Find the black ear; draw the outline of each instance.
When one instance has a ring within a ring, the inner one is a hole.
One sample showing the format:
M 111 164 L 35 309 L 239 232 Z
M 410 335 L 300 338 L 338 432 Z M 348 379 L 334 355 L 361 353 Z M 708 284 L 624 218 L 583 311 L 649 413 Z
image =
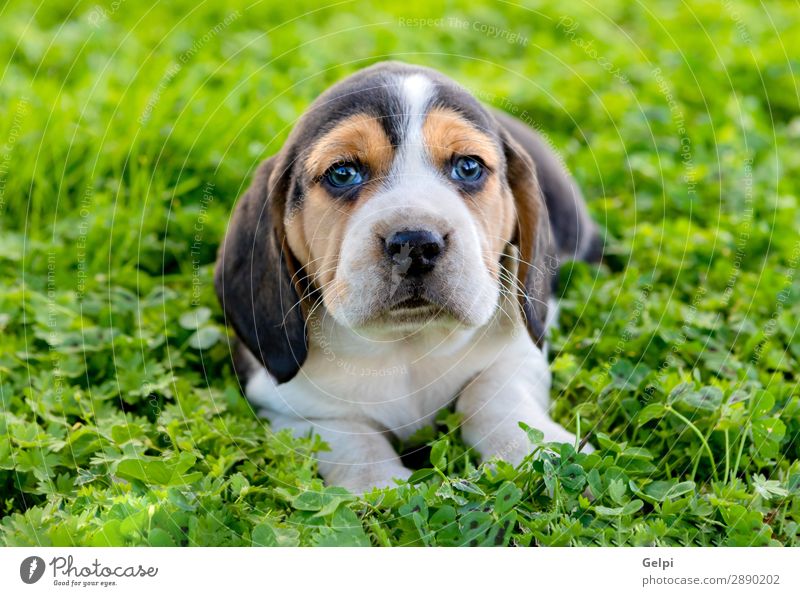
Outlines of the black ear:
M 507 183 L 513 195 L 516 209 L 517 228 L 513 242 L 518 249 L 516 274 L 517 284 L 516 289 L 529 334 L 536 344 L 541 347 L 545 341 L 548 304 L 554 279 L 558 269 L 558 262 L 554 252 L 547 209 L 539 183 L 534 162 L 518 142 L 506 131 L 502 129 L 501 134 L 506 161 Z
M 284 172 L 277 170 L 277 160 L 274 156 L 260 166 L 250 187 L 238 203 L 218 255 L 215 273 L 215 288 L 227 321 L 254 356 L 263 363 L 272 376 L 280 383 L 289 381 L 296 375 L 308 355 L 305 327 L 305 315 L 293 277 L 296 271 L 291 253 L 286 245 L 283 222 L 287 188 Z

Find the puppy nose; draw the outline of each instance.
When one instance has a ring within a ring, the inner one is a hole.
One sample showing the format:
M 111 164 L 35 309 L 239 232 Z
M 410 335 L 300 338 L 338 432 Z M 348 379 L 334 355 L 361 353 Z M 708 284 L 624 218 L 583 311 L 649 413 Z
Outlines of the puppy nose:
M 399 273 L 406 276 L 418 276 L 431 271 L 434 267 L 437 260 L 445 248 L 445 240 L 440 234 L 426 230 L 398 231 L 386 239 L 385 246 L 388 256 L 399 269 Z

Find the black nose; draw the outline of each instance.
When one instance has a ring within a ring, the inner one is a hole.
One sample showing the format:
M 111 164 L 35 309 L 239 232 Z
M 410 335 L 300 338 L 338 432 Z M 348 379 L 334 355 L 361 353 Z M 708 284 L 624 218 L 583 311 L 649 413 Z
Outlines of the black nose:
M 426 230 L 398 231 L 386 239 L 385 245 L 386 251 L 402 276 L 418 276 L 433 270 L 436 261 L 445 248 L 445 239 L 437 233 Z

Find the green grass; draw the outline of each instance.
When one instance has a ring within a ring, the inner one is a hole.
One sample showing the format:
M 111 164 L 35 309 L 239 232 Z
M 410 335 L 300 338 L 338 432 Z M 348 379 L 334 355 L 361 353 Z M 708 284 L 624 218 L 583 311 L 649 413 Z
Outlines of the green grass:
M 347 2 L 325 8 L 313 2 L 119 3 L 81 4 L 9 2 L 0 8 L 0 355 L 0 542 L 7 545 L 491 544 L 550 545 L 800 545 L 799 237 L 800 115 L 797 77 L 800 29 L 796 3 L 675 2 L 576 4 L 563 20 L 563 1 L 531 2 L 529 10 L 504 2 L 404 0 L 393 6 Z M 278 150 L 294 120 L 329 83 L 384 57 L 435 66 L 479 93 L 482 99 L 524 117 L 547 134 L 579 181 L 608 238 L 609 252 L 602 268 L 577 265 L 564 270 L 561 323 L 553 338 L 554 416 L 599 447 L 593 455 L 576 454 L 570 446 L 543 446 L 531 432 L 536 457 L 516 469 L 502 463 L 482 469 L 464 448 L 453 412 L 410 444 L 420 470 L 409 484 L 359 499 L 320 482 L 312 455 L 322 444 L 272 433 L 247 405 L 232 374 L 222 318 L 211 284 L 213 261 L 231 209 L 258 162 Z M 448 21 L 410 26 L 408 19 L 457 16 L 466 28 Z M 508 34 L 481 32 L 483 24 Z

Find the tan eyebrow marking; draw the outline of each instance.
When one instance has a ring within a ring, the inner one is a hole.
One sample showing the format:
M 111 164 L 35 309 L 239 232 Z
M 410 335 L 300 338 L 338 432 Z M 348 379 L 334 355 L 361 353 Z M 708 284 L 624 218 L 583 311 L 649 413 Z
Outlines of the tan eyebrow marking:
M 476 156 L 480 157 L 488 168 L 494 170 L 500 162 L 499 149 L 491 137 L 455 111 L 447 108 L 435 108 L 429 112 L 423 126 L 423 136 L 433 163 L 442 164 L 448 161 L 454 154 Z
M 373 177 L 383 176 L 388 171 L 395 153 L 390 141 L 376 117 L 361 113 L 349 117 L 336 124 L 332 130 L 327 133 L 315 143 L 306 161 L 305 168 L 312 178 L 318 178 L 334 163 L 345 160 L 357 160 L 369 168 Z

